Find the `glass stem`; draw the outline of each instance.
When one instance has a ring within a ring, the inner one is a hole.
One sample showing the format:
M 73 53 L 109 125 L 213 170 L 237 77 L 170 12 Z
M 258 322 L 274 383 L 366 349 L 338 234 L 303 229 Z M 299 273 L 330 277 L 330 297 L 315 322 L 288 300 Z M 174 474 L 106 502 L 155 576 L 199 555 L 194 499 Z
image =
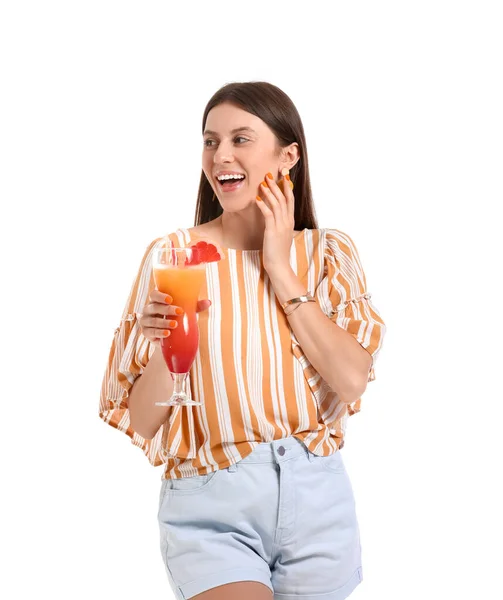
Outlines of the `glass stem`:
M 171 373 L 174 383 L 173 395 L 181 397 L 185 397 L 186 395 L 184 390 L 184 386 L 186 378 L 189 373 Z

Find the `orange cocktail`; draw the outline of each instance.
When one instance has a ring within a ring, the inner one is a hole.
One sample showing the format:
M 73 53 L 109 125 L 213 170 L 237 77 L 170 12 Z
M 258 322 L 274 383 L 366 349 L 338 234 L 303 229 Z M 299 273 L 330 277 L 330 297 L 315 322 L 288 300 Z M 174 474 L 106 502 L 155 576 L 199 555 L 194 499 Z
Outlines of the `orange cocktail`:
M 153 274 L 157 289 L 173 298 L 173 304 L 182 308 L 184 312 L 176 328 L 172 329 L 169 338 L 162 338 L 160 342 L 163 356 L 174 382 L 173 394 L 167 402 L 155 402 L 156 406 L 201 405 L 202 403 L 189 398 L 184 389 L 186 380 L 198 350 L 199 338 L 197 307 L 200 291 L 205 279 L 206 264 L 218 261 L 224 257 L 220 247 L 210 240 L 201 240 L 184 248 L 172 247 L 168 241 L 164 247 L 155 250 L 153 256 Z
M 171 373 L 188 373 L 197 353 L 199 341 L 199 333 L 196 310 L 200 291 L 205 279 L 205 263 L 199 265 L 186 267 L 165 265 L 159 264 L 154 269 L 154 277 L 157 290 L 170 295 L 173 299 L 173 303 L 180 307 L 184 310 L 184 314 L 178 318 L 178 326 L 171 330 L 170 338 L 161 338 L 161 346 L 164 358 Z
M 200 405 L 201 403 L 190 398 L 184 390 L 187 377 L 196 355 L 199 343 L 199 332 L 196 312 L 199 294 L 205 278 L 205 265 L 200 259 L 198 250 L 194 248 L 179 248 L 165 247 L 154 251 L 153 262 L 153 272 L 156 288 L 163 293 L 168 294 L 173 298 L 173 304 L 182 308 L 185 312 L 178 321 L 178 326 L 171 330 L 170 338 L 162 338 L 160 342 L 162 353 L 174 383 L 173 394 L 167 402 L 156 402 L 156 406 Z

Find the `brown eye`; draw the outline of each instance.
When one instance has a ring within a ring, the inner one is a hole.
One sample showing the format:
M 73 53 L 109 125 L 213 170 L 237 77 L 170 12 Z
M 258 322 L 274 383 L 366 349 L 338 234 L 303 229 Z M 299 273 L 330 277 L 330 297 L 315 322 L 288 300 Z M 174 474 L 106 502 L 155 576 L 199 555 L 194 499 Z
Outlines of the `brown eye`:
M 203 142 L 204 147 L 208 147 L 212 144 L 209 143 L 214 141 L 215 140 L 208 139 Z M 238 137 L 234 138 L 234 141 L 239 140 L 244 140 L 244 142 L 249 141 L 248 139 L 243 137 L 244 136 L 236 136 Z

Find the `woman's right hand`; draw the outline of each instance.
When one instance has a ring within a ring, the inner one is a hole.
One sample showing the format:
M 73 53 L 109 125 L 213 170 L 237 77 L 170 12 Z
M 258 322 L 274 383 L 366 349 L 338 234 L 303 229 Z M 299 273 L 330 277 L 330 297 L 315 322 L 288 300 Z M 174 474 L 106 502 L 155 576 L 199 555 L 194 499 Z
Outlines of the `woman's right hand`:
M 171 332 L 169 331 L 178 325 L 175 317 L 184 316 L 176 313 L 176 309 L 183 310 L 179 307 L 172 305 L 172 297 L 155 289 L 149 294 L 149 303 L 145 305 L 139 319 L 141 331 L 145 338 L 155 345 L 156 347 L 160 348 L 160 340 L 169 336 Z M 196 312 L 200 312 L 208 309 L 211 304 L 210 299 L 199 300 L 197 304 Z

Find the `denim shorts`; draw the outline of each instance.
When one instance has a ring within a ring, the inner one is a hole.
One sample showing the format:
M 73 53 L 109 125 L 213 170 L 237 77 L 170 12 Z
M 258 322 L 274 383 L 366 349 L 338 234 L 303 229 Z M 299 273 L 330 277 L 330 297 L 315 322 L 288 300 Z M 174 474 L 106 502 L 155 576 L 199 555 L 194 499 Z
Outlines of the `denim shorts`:
M 250 455 L 233 465 L 207 474 L 178 479 L 163 479 L 159 499 L 160 547 L 169 582 L 177 599 L 184 600 L 218 586 L 239 581 L 257 581 L 269 587 L 277 600 L 345 600 L 362 580 L 360 536 L 352 487 L 339 450 L 326 458 L 312 454 L 301 441 L 293 436 L 271 442 L 259 443 Z

